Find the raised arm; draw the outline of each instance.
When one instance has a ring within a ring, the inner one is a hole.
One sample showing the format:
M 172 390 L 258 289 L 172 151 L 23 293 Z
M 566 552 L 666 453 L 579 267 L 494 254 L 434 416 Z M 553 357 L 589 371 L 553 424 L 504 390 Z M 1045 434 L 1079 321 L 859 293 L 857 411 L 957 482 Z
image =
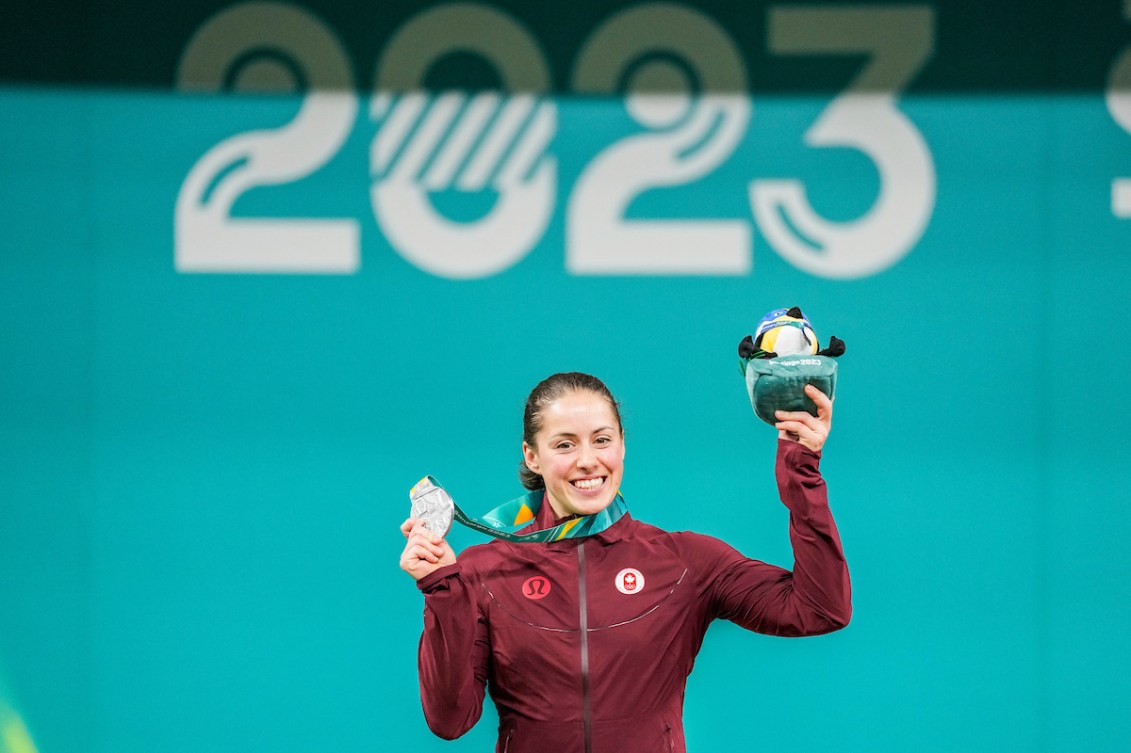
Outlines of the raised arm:
M 821 450 L 831 427 L 832 403 L 823 393 L 809 387 L 807 391 L 818 407 L 818 416 L 801 413 L 780 414 L 778 427 L 780 431 L 775 470 L 780 498 L 790 511 L 789 532 L 794 555 L 793 571 L 743 557 L 729 547 L 730 555 L 718 554 L 708 570 L 713 613 L 757 632 L 793 636 L 827 633 L 845 626 L 851 617 L 851 591 L 848 571 L 840 538 L 829 508 L 826 486 L 819 469 Z

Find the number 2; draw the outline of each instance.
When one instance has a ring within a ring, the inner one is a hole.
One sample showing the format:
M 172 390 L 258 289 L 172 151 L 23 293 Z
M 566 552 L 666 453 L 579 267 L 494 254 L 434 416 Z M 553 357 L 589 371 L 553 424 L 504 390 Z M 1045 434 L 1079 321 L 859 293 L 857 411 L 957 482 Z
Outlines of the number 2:
M 750 110 L 742 59 L 734 43 L 718 25 L 698 12 L 670 4 L 650 4 L 626 10 L 605 23 L 581 49 L 573 78 L 573 89 L 580 93 L 615 94 L 622 76 L 630 89 L 625 103 L 630 115 L 650 132 L 626 137 L 602 150 L 579 176 L 567 208 L 567 269 L 577 274 L 744 274 L 751 267 L 751 230 L 747 220 L 630 220 L 625 217 L 630 202 L 648 190 L 686 184 L 711 172 L 730 156 L 745 132 Z M 682 61 L 682 66 L 659 56 L 659 52 Z
M 255 55 L 265 51 L 289 57 L 307 83 L 300 110 L 291 122 L 275 130 L 252 131 L 229 138 L 213 147 L 193 166 L 180 189 L 175 208 L 175 266 L 181 272 L 353 273 L 360 263 L 359 223 L 350 219 L 234 218 L 230 212 L 235 201 L 252 188 L 294 181 L 312 173 L 331 159 L 344 143 L 356 119 L 357 105 L 349 63 L 340 43 L 321 22 L 303 10 L 271 1 L 240 4 L 215 16 L 196 33 L 188 45 L 179 65 L 178 84 L 182 89 L 218 91 L 228 79 L 263 90 L 279 90 L 279 61 Z M 265 71 L 274 75 L 256 81 Z

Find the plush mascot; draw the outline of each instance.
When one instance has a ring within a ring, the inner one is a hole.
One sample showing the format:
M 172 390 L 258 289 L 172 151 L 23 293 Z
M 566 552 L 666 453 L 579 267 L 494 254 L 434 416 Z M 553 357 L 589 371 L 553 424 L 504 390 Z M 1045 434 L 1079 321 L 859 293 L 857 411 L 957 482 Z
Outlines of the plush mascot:
M 833 335 L 826 348 L 820 349 L 814 328 L 797 306 L 787 309 L 776 309 L 763 317 L 753 335 L 748 335 L 739 343 L 740 368 L 745 377 L 752 407 L 757 416 L 771 425 L 776 425 L 775 410 L 804 411 L 817 416 L 816 405 L 804 393 L 805 384 L 813 384 L 832 399 L 835 392 L 837 369 L 836 358 L 845 352 L 845 343 Z

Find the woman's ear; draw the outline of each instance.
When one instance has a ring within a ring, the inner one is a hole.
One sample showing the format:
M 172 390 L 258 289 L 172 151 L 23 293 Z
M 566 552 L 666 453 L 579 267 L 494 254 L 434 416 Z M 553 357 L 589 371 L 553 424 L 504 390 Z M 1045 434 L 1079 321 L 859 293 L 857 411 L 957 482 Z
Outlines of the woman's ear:
M 538 461 L 537 454 L 535 450 L 528 443 L 524 441 L 522 446 L 524 461 L 528 469 L 537 474 L 541 475 L 540 465 Z

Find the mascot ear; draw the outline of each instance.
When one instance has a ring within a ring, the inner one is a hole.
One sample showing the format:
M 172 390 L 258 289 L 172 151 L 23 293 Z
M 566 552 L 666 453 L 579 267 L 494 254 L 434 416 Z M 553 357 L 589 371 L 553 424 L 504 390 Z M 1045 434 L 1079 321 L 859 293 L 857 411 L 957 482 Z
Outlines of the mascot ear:
M 844 354 L 846 350 L 845 342 L 834 336 L 830 336 L 829 345 L 825 349 L 818 351 L 817 355 L 832 357 L 838 357 Z

